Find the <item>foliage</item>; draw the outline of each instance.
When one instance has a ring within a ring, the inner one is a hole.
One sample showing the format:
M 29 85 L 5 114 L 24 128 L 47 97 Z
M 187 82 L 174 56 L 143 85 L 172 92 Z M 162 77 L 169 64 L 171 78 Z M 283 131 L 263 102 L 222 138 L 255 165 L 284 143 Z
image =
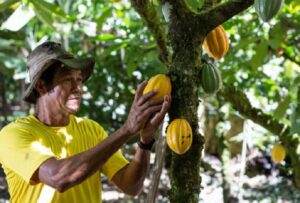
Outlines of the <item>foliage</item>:
M 94 75 L 86 84 L 84 98 L 85 98 L 79 115 L 88 116 L 100 122 L 109 132 L 113 131 L 123 123 L 133 98 L 133 94 L 137 85 L 154 74 L 162 73 L 163 67 L 157 58 L 155 46 L 149 34 L 142 24 L 139 20 L 136 14 L 132 12 L 128 3 L 124 4 L 120 2 L 112 3 L 99 3 L 96 1 L 59 1 L 49 2 L 40 0 L 27 2 L 7 1 L 0 7 L 6 11 L 1 17 L 1 22 L 5 22 L 19 7 L 26 7 L 35 11 L 35 17 L 31 19 L 16 34 L 6 29 L 2 30 L 0 45 L 1 50 L 0 57 L 5 64 L 1 65 L 0 68 L 3 72 L 10 72 L 10 76 L 20 73 L 23 79 L 26 74 L 25 63 L 25 58 L 29 51 L 37 44 L 45 40 L 61 41 L 63 45 L 73 53 L 82 56 L 93 56 L 96 60 L 96 64 Z M 20 102 L 20 95 L 16 96 L 11 96 Z M 12 35 L 20 36 L 20 39 L 13 38 Z M 12 55 L 7 55 L 3 48 L 9 49 L 6 51 Z M 10 94 L 16 94 L 16 91 L 9 91 Z M 16 58 L 15 55 L 20 55 L 20 59 Z M 26 49 L 21 52 L 20 49 Z
M 87 0 L 21 0 L 0 0 L 0 91 L 5 94 L 0 98 L 0 121 L 11 120 L 18 116 L 30 111 L 30 107 L 21 102 L 21 97 L 24 90 L 23 83 L 26 76 L 26 57 L 31 49 L 38 44 L 46 40 L 61 41 L 65 47 L 80 56 L 93 56 L 96 60 L 96 64 L 93 77 L 85 84 L 84 100 L 79 114 L 99 121 L 108 132 L 112 132 L 121 126 L 125 119 L 133 98 L 134 92 L 138 84 L 154 75 L 165 72 L 165 67 L 160 61 L 156 44 L 148 29 L 126 0 L 105 1 Z M 300 0 L 286 0 L 280 13 L 267 23 L 260 20 L 253 7 L 229 20 L 223 26 L 229 36 L 230 46 L 228 53 L 221 61 L 215 62 L 221 73 L 224 85 L 231 85 L 245 93 L 253 106 L 276 119 L 282 124 L 291 128 L 291 135 L 298 141 L 300 112 L 297 108 L 299 101 L 297 94 L 299 84 L 300 46 Z M 224 111 L 223 119 L 226 124 L 226 115 L 235 113 L 231 108 L 226 108 L 227 105 L 223 99 L 218 97 L 207 97 L 201 89 L 198 96 L 209 102 L 209 115 L 220 110 Z M 279 139 L 270 132 L 258 133 L 257 145 L 263 148 L 265 144 L 269 146 Z M 204 4 L 204 0 L 186 0 L 189 9 L 196 13 Z M 162 18 L 163 12 L 158 0 L 151 1 Z M 203 58 L 213 62 L 204 52 Z

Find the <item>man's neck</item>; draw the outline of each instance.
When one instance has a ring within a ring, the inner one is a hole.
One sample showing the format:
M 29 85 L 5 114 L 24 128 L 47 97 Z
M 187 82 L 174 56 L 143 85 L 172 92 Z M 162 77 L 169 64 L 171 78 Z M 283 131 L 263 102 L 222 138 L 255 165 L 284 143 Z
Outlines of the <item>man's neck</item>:
M 48 107 L 50 108 L 44 108 L 46 107 L 41 108 L 38 103 L 35 108 L 35 112 L 34 114 L 37 119 L 44 124 L 48 126 L 53 126 L 51 127 L 60 126 L 65 126 L 69 124 L 70 118 L 70 114 L 68 113 L 63 113 L 60 111 L 55 111 L 55 109 Z
M 39 121 L 48 126 L 55 127 L 63 126 L 67 126 L 68 125 L 70 120 L 69 116 L 67 117 L 62 117 L 61 115 L 47 116 L 46 116 L 42 114 L 35 113 L 34 115 Z

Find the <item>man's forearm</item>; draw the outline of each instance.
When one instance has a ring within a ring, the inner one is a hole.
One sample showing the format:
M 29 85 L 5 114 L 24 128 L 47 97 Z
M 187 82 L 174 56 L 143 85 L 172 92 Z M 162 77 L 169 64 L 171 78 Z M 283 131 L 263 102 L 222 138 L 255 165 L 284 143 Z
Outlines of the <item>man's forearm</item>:
M 138 148 L 136 152 L 133 160 L 125 167 L 116 173 L 112 180 L 123 192 L 128 194 L 131 195 L 136 195 L 142 190 L 144 181 L 145 178 L 149 169 L 150 152 L 149 150 L 145 150 Z
M 53 187 L 62 192 L 71 187 L 81 182 L 98 170 L 108 159 L 111 156 L 124 144 L 131 135 L 123 128 L 121 128 L 94 147 L 86 151 L 65 159 L 57 160 L 53 158 L 46 161 L 42 164 L 40 168 L 38 173 L 40 181 Z

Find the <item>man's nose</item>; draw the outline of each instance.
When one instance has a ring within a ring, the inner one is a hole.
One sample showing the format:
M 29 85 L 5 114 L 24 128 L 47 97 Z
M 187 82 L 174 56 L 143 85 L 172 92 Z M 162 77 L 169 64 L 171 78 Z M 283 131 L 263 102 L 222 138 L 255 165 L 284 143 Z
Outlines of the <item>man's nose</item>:
M 82 83 L 74 80 L 72 84 L 72 90 L 77 92 L 82 93 L 83 90 Z

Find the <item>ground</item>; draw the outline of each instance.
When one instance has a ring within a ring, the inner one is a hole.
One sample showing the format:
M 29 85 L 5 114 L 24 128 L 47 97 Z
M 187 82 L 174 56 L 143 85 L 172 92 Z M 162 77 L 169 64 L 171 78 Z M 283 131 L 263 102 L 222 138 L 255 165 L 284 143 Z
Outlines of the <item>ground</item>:
M 240 171 L 241 161 L 239 157 L 230 160 L 229 166 L 231 166 L 229 174 L 230 177 L 226 177 L 229 186 L 226 194 L 229 202 L 233 203 L 237 202 L 242 203 L 296 203 L 300 202 L 300 195 L 299 190 L 295 189 L 290 179 L 286 177 L 281 176 L 276 167 L 268 172 L 264 171 L 260 174 L 253 175 L 253 171 L 247 175 L 247 170 L 244 175 L 240 176 Z M 222 166 L 220 161 L 215 157 L 207 154 L 203 159 L 204 163 L 209 163 L 209 167 L 202 167 L 201 172 L 202 182 L 201 186 L 200 203 L 223 203 L 223 193 L 224 179 L 222 176 Z M 146 203 L 147 195 L 151 189 L 151 181 L 148 177 L 145 181 L 145 185 L 142 194 L 137 197 L 131 197 L 123 194 L 113 185 L 108 182 L 107 179 L 103 178 L 103 203 Z M 158 203 L 168 202 L 167 192 L 170 187 L 169 179 L 167 174 L 167 170 L 164 169 L 161 175 L 158 195 L 156 201 Z M 3 172 L 0 169 L 0 203 L 7 203 L 9 196 L 7 191 L 7 187 Z

